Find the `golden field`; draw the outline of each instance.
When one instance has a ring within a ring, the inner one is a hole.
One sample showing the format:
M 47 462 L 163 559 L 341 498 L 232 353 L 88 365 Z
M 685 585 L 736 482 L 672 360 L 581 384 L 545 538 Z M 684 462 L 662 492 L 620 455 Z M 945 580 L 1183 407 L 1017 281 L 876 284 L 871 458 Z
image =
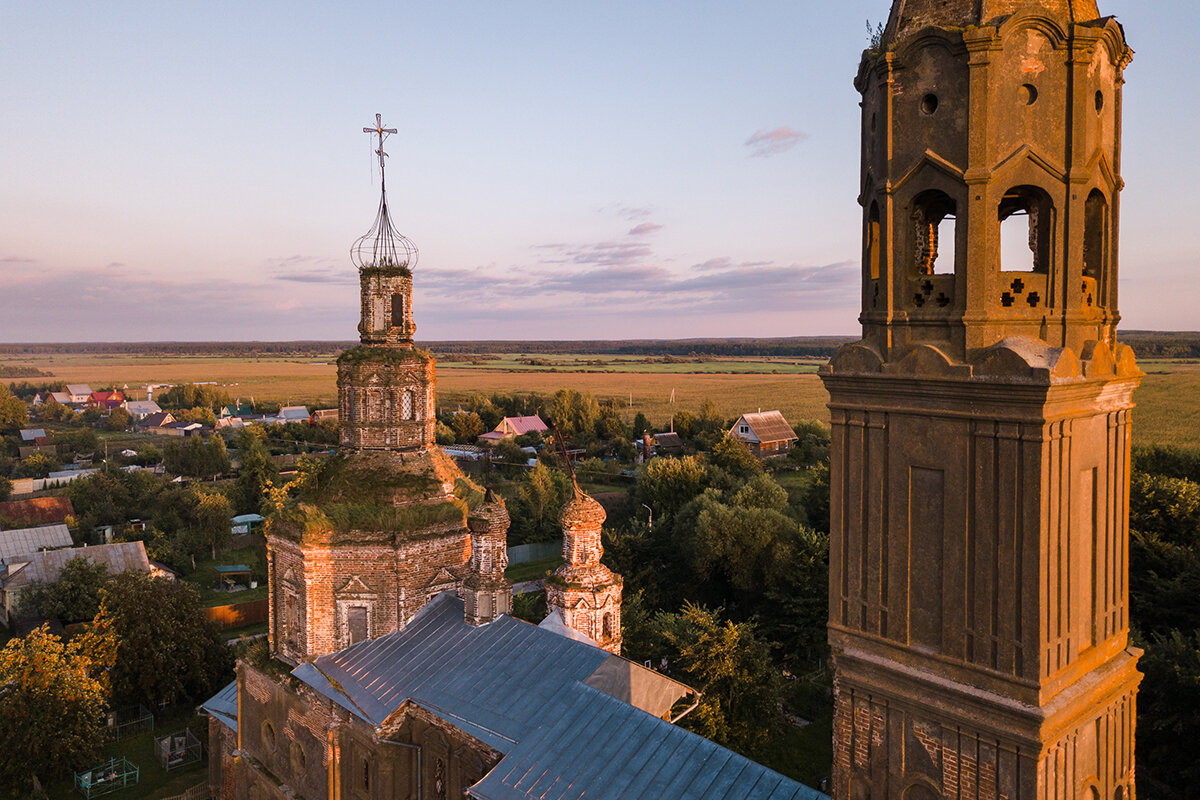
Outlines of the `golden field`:
M 642 411 L 654 422 L 666 425 L 673 408 L 696 410 L 706 398 L 715 401 L 722 414 L 731 417 L 748 410 L 779 409 L 792 420 L 815 419 L 828 422 L 827 395 L 815 374 L 772 374 L 772 362 L 759 363 L 762 373 L 680 373 L 680 365 L 669 365 L 671 372 L 647 372 L 644 364 L 629 372 L 514 371 L 480 366 L 445 366 L 438 368 L 438 403 L 445 405 L 461 401 L 472 392 L 530 392 L 548 395 L 561 388 L 589 391 L 601 398 L 615 398 L 628 405 L 631 394 L 633 412 Z M 4 357 L 6 364 L 27 364 L 52 373 L 57 380 L 101 386 L 129 386 L 131 395 L 141 397 L 140 387 L 147 383 L 217 382 L 233 397 L 326 407 L 336 405 L 336 376 L 332 353 L 328 360 L 162 357 L 99 355 L 62 355 L 39 357 Z M 1135 445 L 1168 444 L 1200 447 L 1200 362 L 1144 362 L 1147 377 L 1135 397 L 1138 403 L 1134 428 Z M 746 360 L 729 360 L 730 370 L 746 369 Z M 669 402 L 674 391 L 675 406 Z M 704 367 L 714 369 L 714 361 Z

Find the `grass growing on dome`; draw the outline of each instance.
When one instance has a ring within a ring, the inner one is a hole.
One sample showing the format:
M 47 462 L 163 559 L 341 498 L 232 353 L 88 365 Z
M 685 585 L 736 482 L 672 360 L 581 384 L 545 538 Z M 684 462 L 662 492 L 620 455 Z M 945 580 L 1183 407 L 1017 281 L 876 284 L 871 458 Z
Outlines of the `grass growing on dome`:
M 467 502 L 457 499 L 429 505 L 415 505 L 400 507 L 374 503 L 333 503 L 323 509 L 324 514 L 336 531 L 343 533 L 354 531 L 385 531 L 392 532 L 415 531 L 430 527 L 456 523 L 464 524 L 468 513 Z

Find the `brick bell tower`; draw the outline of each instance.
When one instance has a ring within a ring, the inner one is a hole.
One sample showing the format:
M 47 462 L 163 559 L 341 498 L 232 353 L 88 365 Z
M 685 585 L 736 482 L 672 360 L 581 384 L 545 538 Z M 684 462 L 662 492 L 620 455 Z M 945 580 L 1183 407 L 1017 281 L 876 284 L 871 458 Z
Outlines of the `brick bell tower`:
M 832 412 L 830 642 L 836 670 L 834 796 L 840 800 L 1002 800 L 1124 800 L 1135 796 L 1133 751 L 1138 652 L 1128 644 L 1128 511 L 1131 396 L 1141 377 L 1131 350 L 1116 340 L 1122 75 L 1131 55 L 1119 23 L 1100 15 L 1095 0 L 896 0 L 881 41 L 864 55 L 855 84 L 862 94 L 863 338 L 840 349 L 822 373 Z
M 413 346 L 415 327 L 412 316 L 412 271 L 419 255 L 416 246 L 392 226 L 385 186 L 382 180 L 384 155 L 381 144 L 379 153 L 381 172 L 381 195 L 379 211 L 371 229 L 356 242 L 350 253 L 360 275 L 360 346 L 344 353 L 338 360 L 339 413 L 341 446 L 358 450 L 397 450 L 427 448 L 435 443 L 435 359 Z M 380 137 L 390 132 L 377 121 Z

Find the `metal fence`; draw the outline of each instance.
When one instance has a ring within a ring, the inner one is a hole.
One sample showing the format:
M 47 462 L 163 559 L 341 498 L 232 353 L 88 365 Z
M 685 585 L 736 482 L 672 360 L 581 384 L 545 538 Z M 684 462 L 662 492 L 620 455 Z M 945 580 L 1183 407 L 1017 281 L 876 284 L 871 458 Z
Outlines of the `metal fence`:
M 109 712 L 106 719 L 107 734 L 111 740 L 120 740 L 135 736 L 144 731 L 154 729 L 154 715 L 142 705 L 114 709 Z
M 563 545 L 562 540 L 548 542 L 538 542 L 510 547 L 507 550 L 510 564 L 518 564 L 541 560 L 561 555 Z
M 210 789 L 207 782 L 196 785 L 188 789 L 183 793 L 165 798 L 162 800 L 209 800 L 211 796 Z

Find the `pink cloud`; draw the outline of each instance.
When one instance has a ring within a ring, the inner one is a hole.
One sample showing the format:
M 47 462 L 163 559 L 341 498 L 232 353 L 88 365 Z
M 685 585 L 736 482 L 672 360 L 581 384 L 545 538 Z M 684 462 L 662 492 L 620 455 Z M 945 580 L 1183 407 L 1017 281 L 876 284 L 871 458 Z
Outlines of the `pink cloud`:
M 651 234 L 659 230 L 663 227 L 662 225 L 650 222 L 646 222 L 636 226 L 628 231 L 628 235 L 633 236 L 638 236 Z
M 788 126 L 784 126 L 768 131 L 758 130 L 743 145 L 752 149 L 750 155 L 754 157 L 767 157 L 780 154 L 790 149 L 800 142 L 808 138 L 806 133 L 794 130 Z

